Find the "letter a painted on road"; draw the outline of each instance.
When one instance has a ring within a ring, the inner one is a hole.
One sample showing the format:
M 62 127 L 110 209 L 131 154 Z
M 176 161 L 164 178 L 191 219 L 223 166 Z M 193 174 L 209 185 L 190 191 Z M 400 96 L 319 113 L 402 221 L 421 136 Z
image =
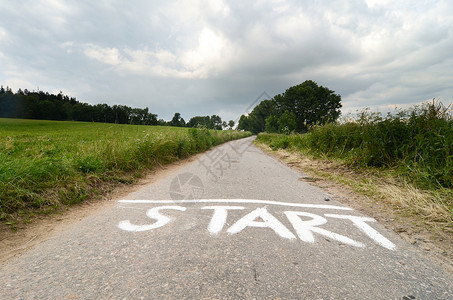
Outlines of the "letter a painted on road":
M 256 227 L 263 228 L 267 227 L 272 229 L 281 237 L 289 239 L 296 239 L 295 235 L 288 230 L 281 222 L 268 212 L 266 208 L 258 208 L 253 211 L 240 219 L 227 230 L 228 233 L 233 234 L 238 233 L 247 227 Z M 260 218 L 264 221 L 254 221 L 258 218 Z

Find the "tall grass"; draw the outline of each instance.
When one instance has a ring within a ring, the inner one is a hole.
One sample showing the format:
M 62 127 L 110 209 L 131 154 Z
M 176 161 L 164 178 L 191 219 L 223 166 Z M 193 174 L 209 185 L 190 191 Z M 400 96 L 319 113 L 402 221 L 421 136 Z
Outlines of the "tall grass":
M 375 167 L 395 170 L 416 186 L 429 189 L 441 187 L 448 188 L 453 188 L 453 121 L 450 107 L 445 107 L 441 102 L 432 102 L 406 111 L 402 111 L 395 115 L 389 114 L 384 117 L 380 114 L 367 111 L 362 112 L 357 119 L 346 122 L 312 127 L 306 135 L 280 135 L 260 134 L 257 140 L 267 144 L 274 149 L 283 148 L 293 148 L 307 152 L 315 156 L 323 156 L 342 160 L 350 165 L 360 167 Z
M 212 146 L 234 139 L 250 135 L 250 133 L 234 131 L 219 131 L 203 129 L 109 124 L 96 123 L 0 119 L 0 218 L 5 219 L 9 214 L 31 208 L 39 209 L 80 202 L 91 196 L 102 193 L 106 185 L 122 182 L 130 182 L 139 177 L 147 170 L 157 165 L 170 163 L 177 160 L 208 149 Z

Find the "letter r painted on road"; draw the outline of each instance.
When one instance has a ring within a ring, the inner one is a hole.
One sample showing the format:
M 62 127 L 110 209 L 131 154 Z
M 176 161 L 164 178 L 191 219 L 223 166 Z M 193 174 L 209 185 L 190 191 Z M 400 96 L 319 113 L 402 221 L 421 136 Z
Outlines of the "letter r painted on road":
M 159 211 L 163 209 L 177 210 L 185 212 L 186 208 L 181 206 L 161 206 L 159 207 L 155 207 L 148 210 L 146 214 L 149 218 L 157 220 L 154 224 L 148 225 L 137 225 L 131 224 L 129 220 L 119 222 L 118 227 L 123 230 L 127 231 L 136 232 L 146 231 L 158 228 L 163 226 L 173 221 L 169 217 L 162 215 Z
M 361 243 L 339 234 L 317 227 L 326 223 L 328 223 L 326 219 L 318 215 L 310 213 L 305 212 L 291 211 L 284 211 L 288 219 L 293 226 L 297 234 L 302 241 L 312 243 L 315 241 L 313 233 L 314 232 L 342 243 L 357 247 L 363 248 L 365 245 Z M 312 219 L 303 221 L 300 217 L 308 217 Z

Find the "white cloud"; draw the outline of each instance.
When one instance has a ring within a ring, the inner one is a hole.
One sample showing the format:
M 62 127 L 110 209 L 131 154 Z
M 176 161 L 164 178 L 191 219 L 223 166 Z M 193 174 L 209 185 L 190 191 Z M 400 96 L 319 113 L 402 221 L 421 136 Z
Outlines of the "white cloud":
M 206 27 L 201 30 L 198 37 L 198 44 L 192 49 L 182 49 L 174 53 L 167 50 L 160 49 L 153 51 L 146 49 L 138 49 L 125 48 L 121 49 L 106 47 L 90 44 L 77 46 L 72 42 L 66 42 L 61 45 L 68 53 L 72 53 L 75 48 L 84 48 L 83 53 L 88 57 L 108 65 L 113 66 L 119 71 L 125 71 L 135 74 L 145 74 L 163 77 L 188 78 L 206 78 L 211 76 L 215 76 L 225 68 L 234 52 L 231 43 L 224 37 L 218 34 Z
M 388 0 L 365 0 L 365 1 L 368 6 L 368 7 L 372 8 L 385 7 L 392 3 L 394 1 Z
M 210 0 L 205 2 L 208 2 L 203 4 L 207 4 L 212 14 L 219 15 L 223 17 L 227 17 L 230 13 L 230 7 L 222 0 Z
M 234 54 L 234 49 L 230 42 L 223 36 L 206 27 L 199 34 L 197 47 L 194 49 L 190 49 L 181 54 L 181 61 L 183 68 L 190 71 L 196 78 L 206 78 L 210 76 L 214 76 L 221 72 L 230 61 L 231 58 Z
M 176 108 L 194 115 L 198 110 L 237 113 L 263 91 L 273 95 L 305 80 L 312 79 L 342 95 L 345 110 L 362 106 L 386 106 L 420 101 L 434 97 L 441 97 L 447 101 L 452 98 L 453 66 L 453 2 L 448 0 L 404 1 L 376 1 L 372 0 L 340 1 L 269 1 L 180 0 L 163 2 L 137 1 L 132 5 L 121 0 L 68 2 L 59 0 L 24 1 L 20 8 L 6 1 L 1 1 L 0 37 L 1 83 L 28 84 L 54 90 L 65 89 L 75 91 L 85 100 L 101 98 L 105 102 L 138 101 L 133 105 L 159 107 L 165 115 Z M 135 97 L 127 97 L 132 89 Z
M 7 34 L 5 29 L 1 27 L 0 28 L 0 41 L 4 42 L 7 37 Z
M 71 6 L 70 8 L 67 4 L 60 0 L 45 0 L 43 6 L 46 7 L 55 13 L 70 13 L 71 11 Z
M 91 45 L 89 45 L 87 49 L 84 52 L 88 57 L 92 58 L 104 63 L 111 65 L 120 65 L 124 60 L 120 55 L 120 53 L 118 49 L 114 48 L 102 48 L 97 46 Z

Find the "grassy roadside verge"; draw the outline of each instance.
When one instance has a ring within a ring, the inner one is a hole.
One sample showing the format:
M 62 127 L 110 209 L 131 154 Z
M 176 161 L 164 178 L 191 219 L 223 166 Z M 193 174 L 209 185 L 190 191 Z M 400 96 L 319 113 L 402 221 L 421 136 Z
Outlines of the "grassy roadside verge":
M 415 185 L 400 174 L 398 170 L 373 167 L 361 167 L 355 166 L 344 160 L 313 153 L 310 149 L 300 146 L 302 136 L 287 136 L 272 134 L 260 134 L 255 141 L 255 144 L 291 167 L 309 175 L 305 180 L 310 181 L 314 184 L 327 189 L 334 195 L 340 195 L 340 201 L 377 219 L 396 232 L 407 241 L 430 253 L 436 258 L 440 259 L 442 264 L 446 262 L 453 272 L 453 189 L 441 187 L 425 189 Z
M 429 227 L 438 227 L 450 232 L 453 230 L 453 105 L 445 106 L 439 101 L 434 101 L 386 116 L 364 110 L 357 118 L 340 123 L 332 123 L 313 127 L 305 134 L 282 135 L 268 134 L 260 134 L 256 140 L 274 149 L 288 149 L 314 158 L 335 161 L 338 169 L 346 168 L 354 173 L 361 174 L 362 178 L 373 181 L 364 192 L 371 193 L 381 201 L 386 202 L 402 213 L 422 219 Z M 386 192 L 380 187 L 380 182 L 388 182 L 386 189 L 395 191 Z
M 0 119 L 0 219 L 13 228 L 18 220 L 27 221 L 32 220 L 36 214 L 48 213 L 61 206 L 74 204 L 103 195 L 116 184 L 133 182 L 157 165 L 167 164 L 206 150 L 211 147 L 227 141 L 251 135 L 245 132 L 229 131 L 219 131 L 203 129 L 128 125 L 76 122 Z

